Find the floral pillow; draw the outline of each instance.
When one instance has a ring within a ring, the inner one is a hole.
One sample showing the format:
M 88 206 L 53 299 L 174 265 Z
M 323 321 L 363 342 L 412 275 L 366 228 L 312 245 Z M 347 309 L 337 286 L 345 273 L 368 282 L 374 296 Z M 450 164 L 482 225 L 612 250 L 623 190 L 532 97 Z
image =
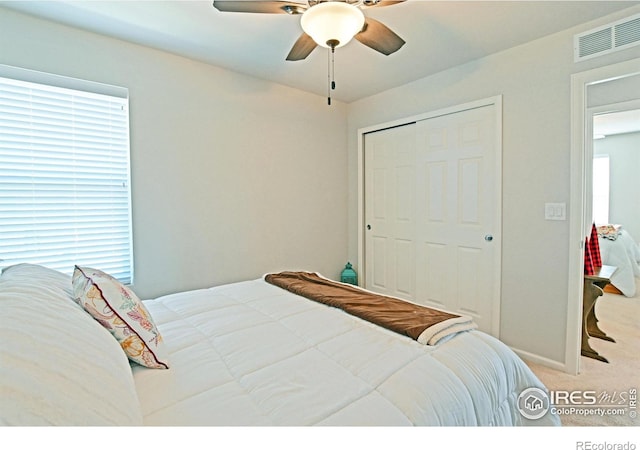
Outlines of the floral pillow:
M 96 320 L 109 331 L 118 341 L 130 360 L 147 367 L 167 369 L 169 367 L 164 348 L 162 338 L 145 306 L 133 292 L 113 277 L 97 269 L 76 266 L 74 272 L 72 280 L 75 300 Z

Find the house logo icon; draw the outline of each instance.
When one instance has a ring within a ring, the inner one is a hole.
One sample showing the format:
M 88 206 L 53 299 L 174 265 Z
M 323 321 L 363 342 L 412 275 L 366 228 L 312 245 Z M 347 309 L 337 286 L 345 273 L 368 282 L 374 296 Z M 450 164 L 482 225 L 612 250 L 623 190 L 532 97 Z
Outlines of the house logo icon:
M 532 387 L 533 388 L 528 388 L 521 392 L 518 398 L 517 404 L 520 414 L 527 419 L 535 420 L 541 418 L 549 411 L 550 405 L 550 400 L 548 394 L 540 388 Z

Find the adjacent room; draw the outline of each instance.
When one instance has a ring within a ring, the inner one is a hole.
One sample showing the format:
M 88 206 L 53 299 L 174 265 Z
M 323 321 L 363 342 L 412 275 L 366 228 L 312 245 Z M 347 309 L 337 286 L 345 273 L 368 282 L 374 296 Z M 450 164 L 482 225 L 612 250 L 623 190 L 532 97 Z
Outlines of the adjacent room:
M 0 334 L 2 338 L 0 424 L 8 426 L 241 426 L 254 427 L 545 426 L 637 426 L 636 404 L 640 311 L 640 1 L 558 1 L 216 0 L 202 1 L 0 1 Z

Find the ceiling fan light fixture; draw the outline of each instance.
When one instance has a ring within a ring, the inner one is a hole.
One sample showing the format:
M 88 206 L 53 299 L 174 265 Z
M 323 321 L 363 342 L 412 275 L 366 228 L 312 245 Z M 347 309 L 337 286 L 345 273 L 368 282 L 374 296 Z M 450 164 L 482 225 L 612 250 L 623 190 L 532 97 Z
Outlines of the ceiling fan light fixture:
M 354 5 L 339 1 L 328 1 L 316 5 L 306 10 L 302 16 L 301 21 L 302 29 L 319 45 L 328 48 L 337 48 L 346 45 L 355 35 L 361 31 L 364 26 L 365 20 L 364 15 L 360 9 Z

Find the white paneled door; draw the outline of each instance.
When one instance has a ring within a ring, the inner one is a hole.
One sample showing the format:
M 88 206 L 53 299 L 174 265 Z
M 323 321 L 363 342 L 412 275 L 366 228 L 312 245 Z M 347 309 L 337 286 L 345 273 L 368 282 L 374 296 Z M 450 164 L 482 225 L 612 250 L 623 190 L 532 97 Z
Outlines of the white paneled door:
M 384 294 L 399 297 L 429 306 L 472 316 L 481 330 L 494 335 L 498 334 L 500 254 L 500 167 L 499 160 L 501 152 L 496 130 L 496 105 L 492 104 L 446 114 L 387 129 L 366 134 L 364 139 L 365 201 L 365 288 Z

